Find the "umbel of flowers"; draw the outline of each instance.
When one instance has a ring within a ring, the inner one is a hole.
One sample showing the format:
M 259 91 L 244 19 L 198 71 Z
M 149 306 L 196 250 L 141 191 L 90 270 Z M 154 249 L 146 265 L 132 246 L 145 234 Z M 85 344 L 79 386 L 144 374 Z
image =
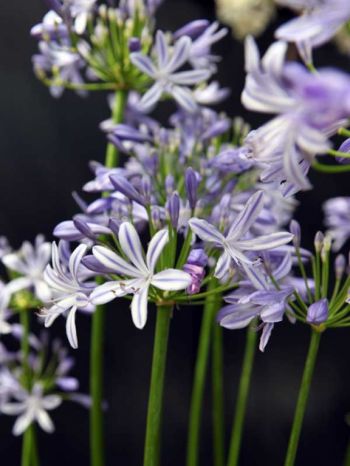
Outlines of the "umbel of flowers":
M 349 139 L 345 139 L 338 151 L 333 148 L 332 135 L 350 136 L 350 75 L 333 68 L 315 70 L 311 50 L 331 38 L 350 18 L 347 1 L 323 2 L 321 6 L 299 1 L 282 2 L 305 13 L 276 31 L 276 40 L 261 57 L 256 42 L 249 36 L 245 43 L 245 83 L 241 100 L 247 109 L 273 115 L 264 125 L 252 130 L 241 120 L 213 110 L 230 92 L 213 79 L 219 59 L 211 47 L 225 35 L 227 30 L 205 20 L 194 20 L 173 33 L 157 29 L 153 18 L 160 1 L 127 0 L 100 5 L 94 0 L 50 0 L 51 9 L 30 32 L 38 41 L 39 53 L 33 56 L 34 72 L 56 98 L 67 88 L 85 96 L 88 91 L 114 91 L 108 98 L 112 118 L 99 124 L 108 141 L 104 160 L 91 162 L 92 179 L 74 196 L 80 211 L 71 219 L 63 219 L 54 229 L 55 240 L 51 245 L 39 236 L 34 246 L 26 242 L 19 251 L 13 251 L 3 237 L 0 242 L 0 257 L 6 273 L 0 288 L 0 333 L 5 336 L 0 348 L 0 413 L 17 416 L 12 433 L 23 436 L 22 466 L 39 465 L 39 452 L 34 427 L 36 423 L 48 433 L 54 430 L 48 413 L 67 399 L 79 401 L 90 408 L 90 432 L 91 466 L 104 466 L 103 399 L 102 357 L 105 304 L 120 299 L 129 299 L 131 319 L 139 330 L 145 327 L 149 312 L 157 312 L 144 453 L 144 466 L 160 465 L 160 431 L 168 339 L 171 320 L 181 306 L 196 305 L 203 309 L 189 418 L 186 466 L 199 466 L 200 429 L 206 370 L 212 346 L 213 400 L 215 419 L 213 426 L 214 466 L 236 466 L 238 462 L 257 337 L 260 350 L 264 351 L 276 324 L 285 319 L 296 326 L 301 323 L 311 328 L 311 339 L 284 465 L 294 465 L 320 338 L 325 329 L 350 326 L 348 263 L 342 254 L 333 259 L 330 252 L 341 249 L 349 238 L 350 199 L 339 197 L 325 202 L 327 232 L 315 234 L 314 252 L 302 248 L 300 225 L 293 218 L 297 206 L 296 193 L 313 188 L 307 176 L 311 168 L 330 173 L 349 171 Z M 55 340 L 49 353 L 48 333 L 35 337 L 29 323 L 35 315 L 43 326 L 50 328 L 58 318 L 65 318 L 67 338 L 72 347 L 78 349 L 79 322 L 83 314 L 92 316 L 90 398 L 76 393 L 78 381 L 67 374 L 73 363 L 61 343 Z M 222 329 L 246 328 L 247 336 L 230 445 L 226 451 L 224 440 L 222 349 Z M 151 112 L 168 100 L 174 109 L 167 121 L 159 122 Z M 288 42 L 295 42 L 305 63 L 287 60 Z M 5 345 L 11 337 L 20 342 L 21 351 L 11 352 Z M 334 165 L 318 161 L 325 156 L 334 157 Z M 118 164 L 118 154 L 124 154 L 126 163 Z M 85 202 L 86 195 L 95 194 L 94 201 Z

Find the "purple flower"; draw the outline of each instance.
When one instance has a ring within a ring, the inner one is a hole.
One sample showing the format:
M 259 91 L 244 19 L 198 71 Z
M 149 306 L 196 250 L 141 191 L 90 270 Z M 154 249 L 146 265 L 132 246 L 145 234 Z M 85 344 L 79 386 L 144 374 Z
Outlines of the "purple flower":
M 308 323 L 316 325 L 319 325 L 323 323 L 327 320 L 329 312 L 328 301 L 327 299 L 323 299 L 314 303 L 309 306 L 306 319 Z
M 128 294 L 133 294 L 131 305 L 131 311 L 133 322 L 137 328 L 142 329 L 146 323 L 148 308 L 148 294 L 151 286 L 160 290 L 171 291 L 182 290 L 188 287 L 191 282 L 191 276 L 184 271 L 173 269 L 168 269 L 155 273 L 157 263 L 169 239 L 167 230 L 161 230 L 153 236 L 149 244 L 145 260 L 139 236 L 131 223 L 124 222 L 120 227 L 118 237 L 121 249 L 130 262 L 127 261 L 108 248 L 101 246 L 94 246 L 93 251 L 94 256 L 101 264 L 123 278 L 119 280 L 107 282 L 95 289 L 91 295 L 91 302 L 95 304 L 103 304 Z
M 38 39 L 43 40 L 54 40 L 65 39 L 69 37 L 69 32 L 67 26 L 59 15 L 55 11 L 51 10 L 44 17 L 42 23 L 36 25 L 32 27 L 30 32 L 32 36 Z
M 278 0 L 279 3 L 294 9 L 304 12 L 299 18 L 294 19 L 279 27 L 276 32 L 276 37 L 283 40 L 296 43 L 303 58 L 306 62 L 311 62 L 311 54 L 312 48 L 320 46 L 330 40 L 343 25 L 350 20 L 350 5 L 348 0 Z
M 337 197 L 328 200 L 323 204 L 323 208 L 325 215 L 325 223 L 328 229 L 327 232 L 333 240 L 333 250 L 338 251 L 347 242 L 350 237 L 350 197 Z
M 142 111 L 147 112 L 151 110 L 164 94 L 172 96 L 179 105 L 192 114 L 198 108 L 191 91 L 187 86 L 193 85 L 206 80 L 210 77 L 211 73 L 208 69 L 202 69 L 177 72 L 190 58 L 191 47 L 192 43 L 190 38 L 186 36 L 179 39 L 175 44 L 171 53 L 164 34 L 161 30 L 156 33 L 155 57 L 155 62 L 141 53 L 135 53 L 131 54 L 131 62 L 145 74 L 156 82 L 144 95 L 139 103 L 139 107 Z
M 287 232 L 278 232 L 247 239 L 244 239 L 263 208 L 264 204 L 264 195 L 261 191 L 254 194 L 248 201 L 246 205 L 230 226 L 226 234 L 223 234 L 212 225 L 204 220 L 193 218 L 189 221 L 190 227 L 195 234 L 204 241 L 215 245 L 223 249 L 223 253 L 218 260 L 215 271 L 215 275 L 220 281 L 225 277 L 230 267 L 231 259 L 237 264 L 252 265 L 254 261 L 247 256 L 246 251 L 257 252 L 272 249 L 289 243 L 294 236 Z
M 196 206 L 197 200 L 197 193 L 200 180 L 200 175 L 191 168 L 193 167 L 189 167 L 186 169 L 185 176 L 185 185 L 187 196 L 191 209 L 194 210 Z
M 316 154 L 324 154 L 330 146 L 328 138 L 341 125 L 340 121 L 350 115 L 350 78 L 346 74 L 333 70 L 322 70 L 317 74 L 311 74 L 302 66 L 296 63 L 284 65 L 287 44 L 279 42 L 272 44 L 261 61 L 255 42 L 251 37 L 246 40 L 246 65 L 247 75 L 245 87 L 242 96 L 242 102 L 249 109 L 260 112 L 278 114 L 271 121 L 248 135 L 245 144 L 251 152 L 251 157 L 264 168 L 261 177 L 265 181 L 288 182 L 300 189 L 309 189 L 311 186 L 306 176 L 308 169 Z

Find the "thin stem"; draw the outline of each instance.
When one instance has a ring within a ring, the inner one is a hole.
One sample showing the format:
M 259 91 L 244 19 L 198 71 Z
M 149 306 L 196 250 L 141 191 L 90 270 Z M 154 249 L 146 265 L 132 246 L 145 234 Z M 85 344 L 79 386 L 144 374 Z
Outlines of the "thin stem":
M 112 118 L 114 123 L 121 123 L 123 117 L 127 96 L 127 92 L 119 91 L 115 94 L 112 112 Z M 118 153 L 117 149 L 114 144 L 109 143 L 107 146 L 105 161 L 105 165 L 109 168 L 112 168 L 118 165 Z
M 349 441 L 346 452 L 345 456 L 344 465 L 345 466 L 350 466 L 350 441 Z
M 312 330 L 309 348 L 304 368 L 304 370 L 298 398 L 291 432 L 284 466 L 294 466 L 296 457 L 299 440 L 306 408 L 311 384 L 316 360 L 320 341 L 321 333 Z
M 254 361 L 255 352 L 256 348 L 257 334 L 256 330 L 252 327 L 255 323 L 247 328 L 245 350 L 237 397 L 236 404 L 235 413 L 232 430 L 228 461 L 228 466 L 237 466 L 239 458 L 240 451 L 243 431 L 246 411 L 249 392 L 251 382 L 251 378 Z
M 103 415 L 102 411 L 103 395 L 103 359 L 105 310 L 103 306 L 97 306 L 92 318 L 90 359 L 90 393 L 91 397 L 90 420 L 90 444 L 91 466 L 104 466 L 105 462 L 104 455 L 103 426 Z M 114 123 L 120 123 L 123 118 L 123 113 L 127 98 L 127 94 L 123 91 L 119 91 L 115 94 L 112 116 Z M 118 164 L 118 153 L 116 148 L 113 144 L 109 143 L 106 148 L 105 163 L 107 167 L 112 168 Z
M 32 464 L 32 431 L 31 427 L 28 427 L 24 433 L 23 436 L 22 447 L 21 466 L 31 466 Z
M 172 307 L 160 306 L 157 309 L 156 327 L 154 341 L 152 365 L 150 388 L 148 404 L 146 431 L 144 454 L 144 466 L 157 466 L 159 463 L 160 447 L 160 434 L 162 414 L 163 397 L 165 376 L 167 352 L 169 332 L 172 311 Z
M 213 332 L 212 355 L 212 394 L 213 404 L 212 408 L 213 432 L 213 446 L 214 466 L 224 466 L 225 462 L 225 454 L 224 403 L 224 392 L 223 369 L 223 339 L 222 328 L 218 325 L 213 325 Z M 218 306 L 220 305 L 221 300 L 219 297 Z
M 104 332 L 105 310 L 102 306 L 98 306 L 95 311 L 92 318 L 91 341 L 90 366 L 90 390 L 91 398 L 90 421 L 90 438 L 91 460 L 91 466 L 104 466 L 103 419 L 102 407 L 103 399 L 103 358 L 104 336 Z
M 188 433 L 187 448 L 187 458 L 186 462 L 187 466 L 198 466 L 199 460 L 200 429 L 202 413 L 202 407 L 206 375 L 207 370 L 213 321 L 218 308 L 218 301 L 216 297 L 212 297 L 206 300 L 204 307 L 196 359 L 191 399 Z M 208 292 L 213 291 L 218 285 L 217 279 L 212 279 L 208 286 Z
M 312 167 L 316 170 L 325 173 L 342 173 L 350 171 L 350 165 L 339 165 L 341 166 L 333 165 L 328 165 L 320 163 L 315 160 L 312 164 Z

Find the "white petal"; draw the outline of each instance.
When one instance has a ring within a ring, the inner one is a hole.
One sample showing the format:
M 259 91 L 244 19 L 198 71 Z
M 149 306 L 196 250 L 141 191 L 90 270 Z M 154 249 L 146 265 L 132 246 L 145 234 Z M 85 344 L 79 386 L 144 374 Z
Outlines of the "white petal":
M 166 269 L 154 275 L 151 282 L 152 285 L 162 290 L 167 290 L 171 291 L 182 290 L 186 288 L 190 285 L 192 280 L 191 275 L 183 271 L 175 269 Z
M 286 232 L 276 232 L 278 233 L 273 233 L 269 235 L 264 235 L 253 239 L 247 240 L 238 241 L 235 243 L 239 249 L 253 251 L 259 251 L 271 249 L 281 246 L 288 243 L 293 239 L 293 234 Z
M 81 262 L 81 261 L 85 254 L 87 249 L 87 246 L 83 244 L 80 244 L 73 252 L 69 260 L 69 269 L 73 278 L 76 282 L 79 282 L 78 277 L 78 272 Z
M 95 305 L 99 305 L 107 303 L 117 298 L 133 292 L 133 289 L 137 289 L 140 282 L 140 279 L 131 279 L 133 280 L 117 281 L 113 281 L 107 282 L 100 286 L 95 289 L 90 296 L 90 301 Z
M 118 274 L 125 276 L 138 277 L 141 275 L 138 269 L 131 265 L 122 258 L 108 248 L 101 246 L 94 246 L 92 252 L 96 259 L 103 265 L 109 269 L 114 270 Z
M 22 415 L 18 417 L 13 427 L 13 435 L 18 436 L 24 433 L 29 426 L 33 421 L 33 415 L 31 411 L 27 411 Z
M 51 296 L 51 292 L 49 286 L 42 280 L 36 280 L 34 283 L 35 293 L 39 300 L 46 302 L 50 300 Z
M 49 395 L 45 397 L 44 397 L 42 401 L 42 406 L 47 410 L 51 410 L 55 409 L 59 406 L 61 405 L 62 401 L 61 397 L 57 395 Z
M 221 233 L 212 225 L 206 221 L 201 219 L 192 218 L 188 222 L 192 231 L 200 238 L 204 241 L 217 243 L 221 244 L 225 239 Z
M 137 268 L 142 274 L 148 275 L 149 272 L 145 263 L 143 255 L 143 251 L 140 239 L 138 234 L 135 228 L 132 224 L 128 222 L 123 222 L 120 227 L 118 236 L 121 247 L 123 251 L 130 260 Z
M 50 417 L 47 412 L 42 409 L 38 409 L 36 413 L 36 418 L 41 428 L 46 432 L 51 433 L 55 431 L 54 426 L 52 421 Z
M 149 244 L 146 259 L 147 266 L 150 271 L 153 272 L 158 259 L 169 239 L 168 230 L 164 229 L 156 233 L 151 240 Z
M 67 337 L 71 346 L 75 349 L 78 347 L 77 332 L 76 330 L 75 317 L 77 309 L 75 306 L 69 311 L 66 322 L 66 329 Z
M 148 290 L 149 288 L 147 284 L 138 292 L 134 296 L 132 300 L 131 307 L 132 319 L 135 325 L 138 329 L 142 329 L 145 325 L 147 320 L 148 306 Z

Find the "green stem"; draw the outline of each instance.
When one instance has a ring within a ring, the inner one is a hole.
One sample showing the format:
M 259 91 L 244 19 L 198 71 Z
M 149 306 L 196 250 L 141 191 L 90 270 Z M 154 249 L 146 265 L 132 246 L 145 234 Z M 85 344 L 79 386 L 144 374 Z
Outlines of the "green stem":
M 98 306 L 95 311 L 92 317 L 90 360 L 90 393 L 91 397 L 90 420 L 90 444 L 91 466 L 104 466 L 105 462 L 104 455 L 103 426 L 103 414 L 102 410 L 103 396 L 103 358 L 105 310 L 103 306 Z M 123 114 L 128 94 L 122 91 L 118 91 L 115 95 L 112 113 L 112 118 L 115 123 L 120 123 L 123 118 Z M 116 148 L 113 144 L 109 143 L 106 148 L 105 163 L 107 167 L 112 168 L 116 166 L 118 162 L 118 153 Z
M 167 351 L 170 324 L 172 312 L 172 307 L 162 306 L 157 306 L 157 312 L 156 325 L 153 352 L 152 366 L 147 418 L 144 454 L 144 466 L 156 466 L 159 464 L 160 447 L 160 436 L 162 413 L 163 398 Z
M 213 332 L 212 357 L 212 385 L 213 411 L 212 415 L 213 423 L 213 446 L 214 466 L 224 466 L 225 462 L 225 446 L 224 397 L 223 365 L 223 339 L 222 328 L 218 325 L 213 325 Z M 220 305 L 221 299 L 219 296 L 218 303 L 218 308 Z
M 105 310 L 102 306 L 98 306 L 95 311 L 92 318 L 91 341 L 90 368 L 90 391 L 91 397 L 90 420 L 90 438 L 91 460 L 91 466 L 104 466 L 103 419 L 102 405 L 103 401 L 103 359 Z
M 205 383 L 208 361 L 213 322 L 218 308 L 218 301 L 215 296 L 206 300 L 203 312 L 195 367 L 190 409 L 187 449 L 187 466 L 198 466 L 199 459 L 200 427 L 201 423 L 202 407 Z M 217 279 L 213 279 L 209 282 L 208 289 L 209 292 L 214 290 L 218 285 Z
M 333 165 L 328 165 L 320 163 L 315 160 L 312 164 L 312 167 L 316 170 L 325 173 L 340 173 L 349 172 L 350 170 L 350 165 L 339 165 L 341 166 Z
M 302 426 L 306 408 L 311 384 L 318 350 L 320 341 L 321 333 L 312 330 L 309 348 L 304 368 L 304 370 L 298 398 L 291 432 L 284 466 L 294 466 Z
M 228 459 L 228 466 L 237 466 L 239 458 L 240 451 L 243 431 L 246 411 L 251 381 L 252 372 L 256 347 L 257 333 L 253 326 L 255 326 L 255 320 L 252 325 L 247 328 L 245 349 L 242 368 L 239 385 L 232 431 L 231 436 L 231 440 Z
M 31 466 L 32 464 L 32 438 L 33 440 L 32 434 L 32 430 L 29 426 L 23 434 L 22 449 L 21 466 Z
M 112 112 L 112 118 L 114 123 L 121 123 L 123 118 L 124 110 L 126 103 L 127 93 L 123 91 L 119 91 L 115 94 Z M 118 164 L 118 153 L 117 149 L 114 144 L 109 143 L 107 146 L 105 161 L 105 165 L 110 168 L 116 167 Z

